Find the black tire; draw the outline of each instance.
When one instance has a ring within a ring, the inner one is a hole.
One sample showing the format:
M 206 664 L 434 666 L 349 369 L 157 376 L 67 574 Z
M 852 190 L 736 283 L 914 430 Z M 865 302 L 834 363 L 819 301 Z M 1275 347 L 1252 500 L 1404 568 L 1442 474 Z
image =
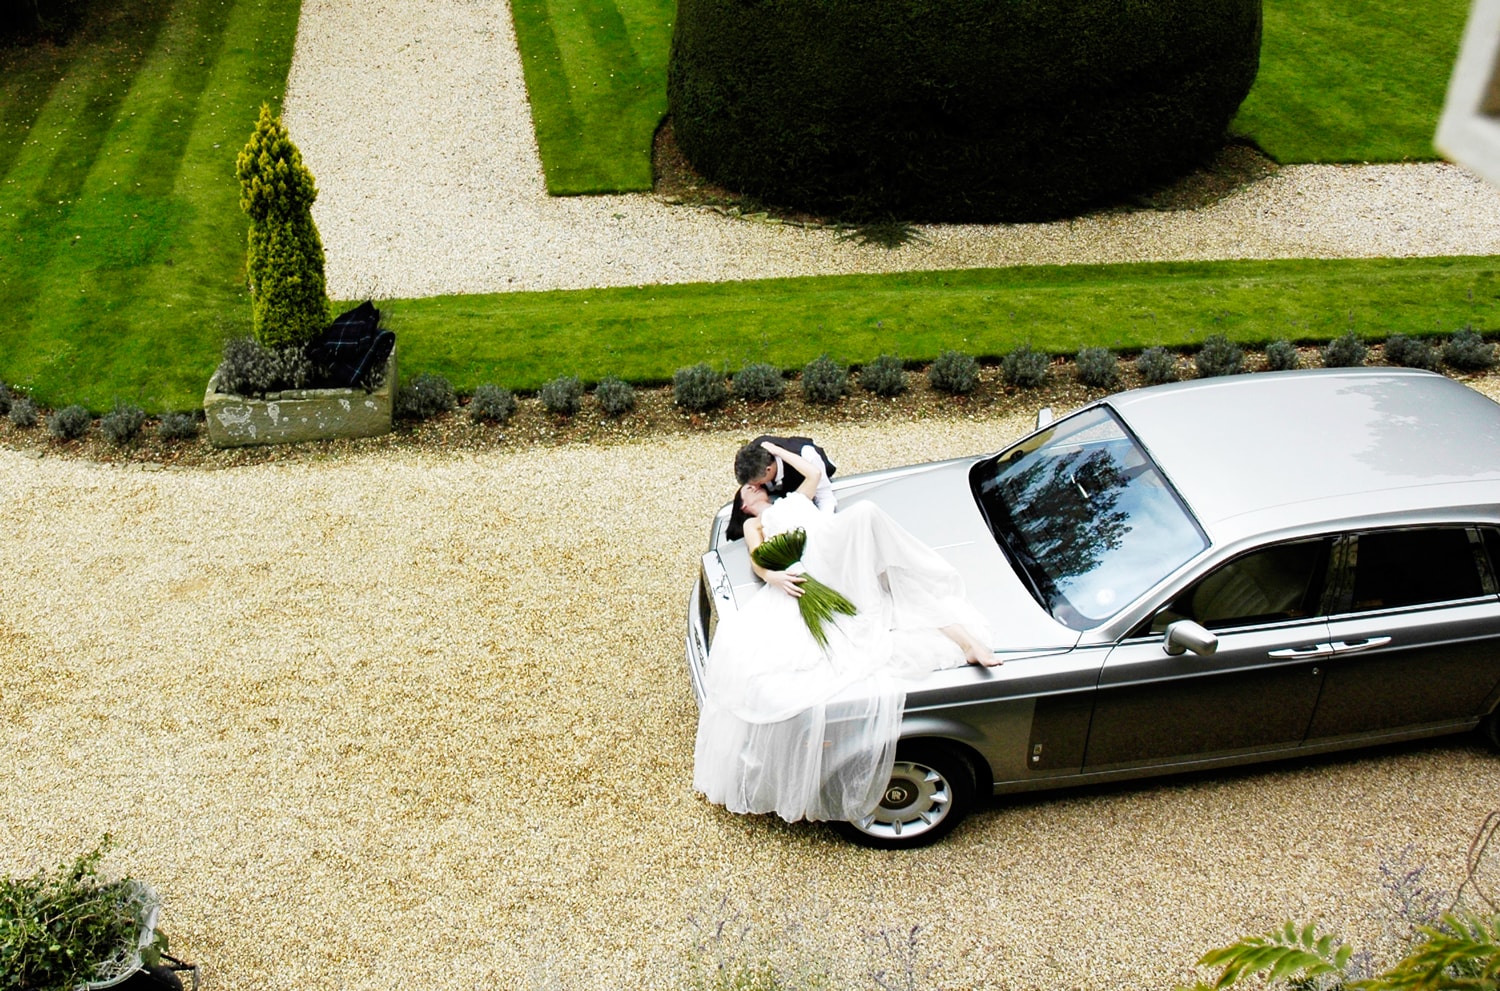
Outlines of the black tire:
M 914 741 L 899 745 L 891 779 L 881 803 L 870 816 L 858 821 L 836 823 L 836 827 L 843 836 L 856 844 L 879 849 L 910 849 L 932 844 L 947 835 L 974 806 L 978 779 L 972 761 L 956 746 L 938 741 Z

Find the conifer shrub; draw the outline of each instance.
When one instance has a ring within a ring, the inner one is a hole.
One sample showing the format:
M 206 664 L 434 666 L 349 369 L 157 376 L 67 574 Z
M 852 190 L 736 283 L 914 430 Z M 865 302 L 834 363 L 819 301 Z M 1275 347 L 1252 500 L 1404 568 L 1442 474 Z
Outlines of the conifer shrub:
M 63 408 L 48 416 L 46 420 L 46 425 L 49 432 L 55 439 L 66 441 L 81 438 L 88 432 L 93 420 L 87 409 L 80 405 L 73 404 Z
M 860 369 L 858 379 L 860 386 L 870 392 L 883 398 L 892 398 L 908 390 L 907 378 L 903 361 L 894 355 L 881 355 Z
M 800 0 L 678 0 L 668 76 L 668 104 L 677 145 L 699 172 L 721 185 L 768 201 L 864 221 L 890 216 L 916 220 L 1033 220 L 1062 216 L 1122 193 L 1149 188 L 1204 161 L 1223 144 L 1225 129 L 1257 75 L 1261 34 L 1261 0 L 1077 0 L 1067 3 L 997 3 L 991 0 Z
M 847 369 L 825 353 L 811 361 L 803 369 L 801 383 L 804 400 L 811 403 L 826 405 L 836 404 L 849 390 Z
M 395 414 L 399 417 L 416 420 L 425 420 L 452 409 L 458 404 L 450 382 L 444 376 L 421 372 L 399 388 L 395 403 Z
M 100 419 L 100 429 L 107 439 L 117 445 L 123 445 L 135 439 L 145 422 L 146 414 L 140 407 L 117 401 L 111 411 Z
M 1436 348 L 1428 341 L 1398 333 L 1387 339 L 1384 346 L 1384 357 L 1388 364 L 1404 367 L 1428 370 L 1437 370 L 1441 359 Z
M 0 383 L 0 416 L 8 414 L 13 398 L 12 394 L 2 381 Z
M 1155 346 L 1144 350 L 1136 359 L 1136 368 L 1144 383 L 1148 385 L 1165 384 L 1179 380 L 1177 356 L 1163 347 Z
M 237 174 L 241 187 L 240 205 L 250 219 L 247 265 L 252 303 L 252 331 L 258 340 L 269 347 L 302 346 L 322 332 L 330 321 L 324 274 L 324 249 L 310 210 L 317 194 L 314 181 L 280 119 L 272 116 L 269 107 L 263 104 L 255 130 L 237 159 Z
M 1078 380 L 1085 385 L 1095 388 L 1112 389 L 1119 383 L 1120 375 L 1116 356 L 1111 350 L 1101 347 L 1086 347 L 1079 351 L 1075 360 L 1075 369 Z
M 198 419 L 193 413 L 183 412 L 168 412 L 162 416 L 158 424 L 157 433 L 158 437 L 164 440 L 188 440 L 196 437 L 199 429 Z
M 38 411 L 34 402 L 28 397 L 13 398 L 8 414 L 10 422 L 15 426 L 23 428 L 30 428 L 36 426 L 38 419 Z
M 719 407 L 727 400 L 729 394 L 723 376 L 706 363 L 699 364 L 678 369 L 673 375 L 673 397 L 675 405 L 690 411 L 703 411 Z
M 936 391 L 956 395 L 966 395 L 971 393 L 977 388 L 979 381 L 979 366 L 977 360 L 971 355 L 950 349 L 943 352 L 929 366 L 927 374 L 929 385 Z
M 630 384 L 616 377 L 606 377 L 597 384 L 594 391 L 595 398 L 605 414 L 612 417 L 622 416 L 635 408 L 636 402 L 636 391 Z
M 1199 378 L 1215 377 L 1238 374 L 1243 370 L 1243 350 L 1222 334 L 1215 334 L 1208 337 L 1195 356 L 1195 364 Z
M 1349 331 L 1332 341 L 1321 350 L 1321 359 L 1324 366 L 1329 368 L 1350 367 L 1360 367 L 1366 363 L 1368 348 L 1354 331 Z
M 1040 387 L 1047 381 L 1050 370 L 1051 358 L 1046 353 L 1034 350 L 1028 345 L 1024 345 L 1003 356 L 1001 363 L 1002 377 L 1006 384 L 1026 388 Z
M 517 401 L 510 390 L 488 383 L 477 386 L 467 410 L 471 421 L 478 423 L 483 422 L 502 424 L 508 421 L 517 408 Z
M 1482 371 L 1493 367 L 1495 363 L 1494 346 L 1484 341 L 1483 337 L 1469 326 L 1455 333 L 1443 348 L 1443 360 L 1450 366 L 1461 371 Z
M 734 394 L 747 401 L 758 402 L 772 401 L 782 398 L 786 387 L 785 380 L 778 368 L 766 363 L 752 363 L 743 367 L 733 376 L 732 383 Z
M 1265 354 L 1268 370 L 1273 371 L 1284 371 L 1295 370 L 1301 366 L 1301 359 L 1296 347 L 1290 342 L 1284 339 L 1277 339 L 1268 344 L 1265 350 Z
M 563 375 L 545 383 L 538 392 L 538 397 L 546 411 L 559 416 L 571 416 L 577 413 L 581 405 L 583 394 L 583 385 L 578 377 Z

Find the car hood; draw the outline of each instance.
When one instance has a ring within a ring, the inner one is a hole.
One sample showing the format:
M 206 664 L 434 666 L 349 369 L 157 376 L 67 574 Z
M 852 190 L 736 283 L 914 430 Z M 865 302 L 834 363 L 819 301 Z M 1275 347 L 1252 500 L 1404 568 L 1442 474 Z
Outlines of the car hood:
M 966 458 L 855 476 L 835 484 L 841 508 L 867 499 L 874 502 L 958 569 L 965 581 L 968 600 L 982 613 L 990 628 L 994 647 L 1007 655 L 1049 653 L 1071 649 L 1078 642 L 1079 634 L 1060 623 L 1038 604 L 1008 561 L 979 512 L 969 488 L 968 473 L 976 458 Z M 753 592 L 758 582 L 751 573 L 743 541 L 721 542 L 717 549 L 734 585 L 737 600 Z

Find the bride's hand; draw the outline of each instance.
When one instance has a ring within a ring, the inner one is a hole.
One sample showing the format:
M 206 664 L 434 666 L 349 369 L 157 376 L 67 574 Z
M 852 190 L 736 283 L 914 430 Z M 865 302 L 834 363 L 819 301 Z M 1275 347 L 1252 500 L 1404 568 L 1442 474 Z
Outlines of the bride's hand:
M 794 574 L 784 571 L 768 571 L 765 576 L 766 583 L 780 589 L 788 595 L 794 598 L 800 597 L 803 593 L 801 586 L 804 576 L 800 574 Z

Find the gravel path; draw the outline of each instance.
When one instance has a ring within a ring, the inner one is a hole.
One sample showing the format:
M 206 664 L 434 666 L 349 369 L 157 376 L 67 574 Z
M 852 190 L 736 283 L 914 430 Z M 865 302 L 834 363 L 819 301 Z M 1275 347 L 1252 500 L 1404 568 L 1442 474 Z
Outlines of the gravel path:
M 683 611 L 708 517 L 725 497 L 736 434 L 706 433 L 642 443 L 443 455 L 400 451 L 327 460 L 313 451 L 287 462 L 216 471 L 153 471 L 0 451 L 0 809 L 0 873 L 23 873 L 86 849 L 106 830 L 118 839 L 109 863 L 159 885 L 174 948 L 206 966 L 207 988 L 354 991 L 398 988 L 677 989 L 701 921 L 740 913 L 750 956 L 830 966 L 842 989 L 873 988 L 867 971 L 898 962 L 865 934 L 920 925 L 921 961 L 934 967 L 926 989 L 1169 989 L 1204 950 L 1288 917 L 1317 917 L 1356 934 L 1374 934 L 1379 864 L 1406 847 L 1451 887 L 1468 837 L 1500 792 L 1500 760 L 1463 740 L 1298 765 L 994 803 L 937 848 L 911 855 L 863 851 L 818 827 L 727 814 L 690 792 L 694 709 L 682 657 Z M 850 472 L 992 448 L 1025 429 L 1018 419 L 808 426 Z
M 337 298 L 381 298 L 830 274 L 1039 264 L 1251 258 L 1500 254 L 1500 193 L 1465 171 L 1445 164 L 1288 167 L 1209 208 L 1192 211 L 1102 214 L 1054 224 L 924 227 L 927 241 L 893 251 L 838 242 L 832 233 L 733 220 L 708 211 L 668 205 L 649 195 L 550 198 L 546 195 L 507 3 L 472 0 L 304 0 L 283 118 L 320 184 L 315 214 L 325 243 L 329 292 Z

